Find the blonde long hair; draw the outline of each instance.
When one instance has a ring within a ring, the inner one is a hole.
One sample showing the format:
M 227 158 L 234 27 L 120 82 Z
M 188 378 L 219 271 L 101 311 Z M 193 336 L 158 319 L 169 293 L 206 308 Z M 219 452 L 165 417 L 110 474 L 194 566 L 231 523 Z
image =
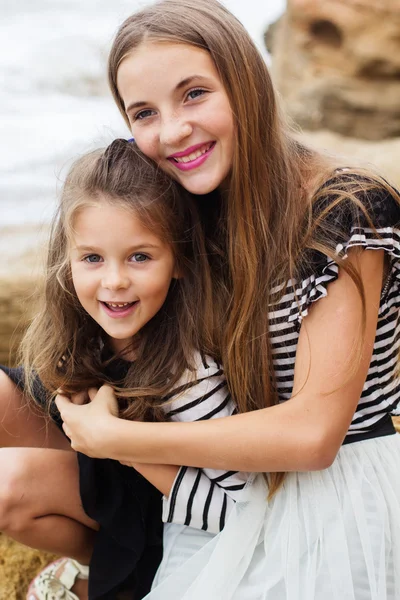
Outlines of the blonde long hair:
M 278 402 L 268 328 L 268 306 L 277 299 L 270 294 L 273 287 L 294 277 L 298 263 L 306 248 L 320 251 L 337 260 L 330 230 L 320 218 L 317 224 L 313 215 L 313 203 L 327 194 L 333 199 L 325 214 L 347 199 L 367 215 L 359 196 L 374 187 L 386 187 L 385 181 L 370 176 L 362 185 L 359 178 L 347 173 L 345 186 L 340 186 L 330 177 L 339 163 L 311 150 L 297 141 L 280 112 L 267 66 L 242 24 L 218 0 L 163 0 L 127 18 L 118 31 L 109 56 L 109 82 L 113 96 L 125 121 L 129 124 L 117 83 L 118 68 L 123 60 L 144 42 L 167 41 L 189 44 L 209 52 L 228 95 L 235 120 L 236 136 L 229 190 L 226 194 L 216 192 L 211 197 L 216 206 L 210 210 L 216 224 L 209 226 L 207 235 L 212 254 L 214 293 L 213 310 L 218 312 L 221 328 L 213 334 L 220 350 L 230 389 L 241 413 L 269 406 Z M 365 320 L 364 292 L 358 273 L 344 261 L 343 267 L 353 279 L 359 291 L 363 304 L 362 324 Z M 283 474 L 271 473 L 269 478 L 271 496 L 283 481 Z M 200 211 L 206 204 L 199 202 Z
M 122 207 L 135 216 L 173 250 L 177 271 L 184 276 L 172 281 L 164 306 L 142 329 L 135 338 L 135 352 L 137 357 L 123 381 L 119 381 L 121 417 L 151 420 L 162 417 L 159 400 L 168 393 L 187 368 L 192 369 L 193 349 L 206 348 L 208 344 L 201 334 L 213 328 L 204 321 L 204 313 L 198 309 L 202 302 L 210 302 L 211 286 L 201 223 L 194 201 L 131 144 L 124 140 L 116 140 L 108 148 L 94 151 L 77 160 L 68 174 L 63 188 L 57 213 L 53 222 L 48 251 L 46 271 L 37 313 L 21 344 L 22 359 L 28 376 L 28 389 L 34 396 L 35 378 L 39 377 L 50 395 L 60 388 L 69 393 L 100 385 L 109 379 L 105 374 L 110 361 L 102 348 L 107 341 L 101 328 L 86 312 L 79 303 L 72 281 L 69 256 L 70 239 L 73 235 L 74 217 L 86 206 L 108 201 L 112 206 Z

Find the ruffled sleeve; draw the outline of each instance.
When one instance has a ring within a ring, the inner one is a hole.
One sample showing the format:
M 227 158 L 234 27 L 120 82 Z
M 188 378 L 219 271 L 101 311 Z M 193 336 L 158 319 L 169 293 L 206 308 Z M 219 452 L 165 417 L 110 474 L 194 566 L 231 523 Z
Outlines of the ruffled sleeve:
M 347 258 L 349 250 L 355 246 L 368 250 L 384 250 L 389 259 L 390 269 L 385 283 L 400 283 L 400 206 L 395 197 L 397 191 L 393 190 L 393 195 L 383 188 L 376 188 L 365 192 L 360 192 L 356 195 L 362 206 L 358 206 L 352 202 L 344 200 L 329 211 L 326 210 L 333 200 L 329 195 L 321 199 L 314 207 L 313 216 L 317 219 L 324 214 L 318 229 L 330 232 L 332 254 L 343 260 Z M 339 266 L 337 261 L 323 253 L 315 250 L 307 250 L 301 260 L 301 275 L 294 284 L 294 298 L 288 314 L 288 321 L 300 323 L 307 314 L 311 304 L 328 295 L 328 284 L 338 279 Z M 338 188 L 345 183 L 345 173 L 337 178 Z M 367 214 L 362 210 L 363 205 Z

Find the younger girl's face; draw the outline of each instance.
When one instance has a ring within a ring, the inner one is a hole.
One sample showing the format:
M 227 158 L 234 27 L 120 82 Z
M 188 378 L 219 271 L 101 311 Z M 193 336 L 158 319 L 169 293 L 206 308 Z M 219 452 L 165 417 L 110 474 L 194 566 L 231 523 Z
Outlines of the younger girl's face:
M 154 161 L 192 194 L 206 194 L 225 183 L 231 171 L 233 157 L 235 129 L 233 116 L 228 97 L 209 52 L 190 45 L 165 42 L 148 42 L 142 44 L 125 58 L 120 65 L 117 78 L 118 90 L 123 100 L 133 135 L 140 150 Z
M 122 351 L 131 343 L 133 338 L 147 322 L 155 316 L 164 303 L 172 280 L 175 276 L 175 260 L 171 247 L 146 228 L 134 214 L 121 207 L 110 205 L 107 201 L 83 208 L 74 219 L 74 234 L 70 249 L 70 261 L 73 284 L 79 301 L 84 309 L 100 326 L 108 335 L 115 351 Z

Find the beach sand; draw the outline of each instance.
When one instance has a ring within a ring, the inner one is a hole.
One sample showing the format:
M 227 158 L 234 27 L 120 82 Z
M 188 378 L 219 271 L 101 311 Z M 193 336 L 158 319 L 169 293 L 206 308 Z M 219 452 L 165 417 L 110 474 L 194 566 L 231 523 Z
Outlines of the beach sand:
M 0 533 L 0 600 L 25 600 L 29 584 L 33 577 L 50 562 L 56 558 L 53 555 L 39 552 L 16 543 Z

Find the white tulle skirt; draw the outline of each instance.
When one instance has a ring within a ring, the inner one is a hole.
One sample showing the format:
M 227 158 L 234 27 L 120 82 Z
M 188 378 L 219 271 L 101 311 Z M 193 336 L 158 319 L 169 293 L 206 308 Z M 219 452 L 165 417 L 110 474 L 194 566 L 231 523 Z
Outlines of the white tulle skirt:
M 348 444 L 341 448 L 332 466 L 322 471 L 289 474 L 282 488 L 271 502 L 266 502 L 267 490 L 263 477 L 259 475 L 244 490 L 242 499 L 231 514 L 223 531 L 216 536 L 181 525 L 166 525 L 164 535 L 164 557 L 147 600 L 400 600 L 400 434 Z

